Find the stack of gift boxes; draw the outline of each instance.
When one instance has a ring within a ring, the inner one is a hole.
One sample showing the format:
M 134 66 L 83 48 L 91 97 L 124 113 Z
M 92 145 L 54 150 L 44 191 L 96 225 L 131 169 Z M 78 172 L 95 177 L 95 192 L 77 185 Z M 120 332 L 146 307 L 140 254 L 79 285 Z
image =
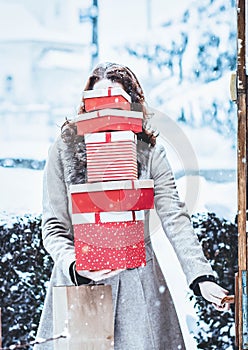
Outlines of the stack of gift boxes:
M 143 112 L 131 111 L 131 102 L 130 97 L 122 88 L 108 88 L 106 89 L 92 90 L 84 92 L 85 113 L 76 117 L 75 121 L 77 128 L 77 133 L 84 136 L 86 146 L 87 168 L 87 183 L 74 185 L 70 187 L 76 258 L 76 270 L 90 270 L 132 268 L 146 265 L 144 234 L 144 210 L 153 208 L 154 203 L 153 180 L 138 180 L 137 157 L 137 133 L 142 131 Z

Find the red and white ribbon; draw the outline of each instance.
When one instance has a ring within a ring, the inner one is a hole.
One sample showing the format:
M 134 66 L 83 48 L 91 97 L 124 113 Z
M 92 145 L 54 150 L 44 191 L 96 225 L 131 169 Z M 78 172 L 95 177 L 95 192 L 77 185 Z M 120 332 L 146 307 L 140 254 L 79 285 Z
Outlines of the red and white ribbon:
M 137 137 L 135 133 L 131 131 L 115 131 L 113 132 L 101 132 L 97 133 L 85 134 L 85 142 L 86 144 L 103 143 L 117 142 L 124 141 L 131 141 L 135 143 L 137 142 Z
M 112 222 L 122 222 L 137 221 L 144 220 L 144 212 L 145 211 L 142 210 L 138 211 L 133 211 L 111 212 L 90 213 L 86 213 L 72 214 L 72 221 L 73 225 L 80 224 L 87 224 L 91 223 L 94 224 Z
M 100 182 L 90 183 L 71 185 L 70 188 L 70 193 L 73 194 L 73 193 L 88 192 L 108 191 L 115 190 L 121 190 L 136 189 L 134 190 L 147 189 L 154 188 L 154 181 L 150 179 L 147 179 L 143 180 L 124 180 L 116 181 Z

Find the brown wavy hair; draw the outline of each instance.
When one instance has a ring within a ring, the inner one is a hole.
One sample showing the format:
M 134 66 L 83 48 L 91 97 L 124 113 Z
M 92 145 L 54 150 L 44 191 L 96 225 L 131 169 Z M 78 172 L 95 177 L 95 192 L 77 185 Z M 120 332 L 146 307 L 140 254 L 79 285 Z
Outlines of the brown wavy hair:
M 87 81 L 85 86 L 84 91 L 91 90 L 94 88 L 95 83 L 103 79 L 107 79 L 121 84 L 126 92 L 131 98 L 131 110 L 142 111 L 143 113 L 143 131 L 137 135 L 139 139 L 153 146 L 155 145 L 158 133 L 150 127 L 148 122 L 149 118 L 149 114 L 146 107 L 146 104 L 143 90 L 135 74 L 126 66 L 114 63 L 109 62 L 105 62 L 97 65 L 92 72 Z M 68 142 L 72 137 L 76 135 L 76 127 L 74 123 L 66 120 L 61 129 L 62 133 L 62 137 L 65 142 Z M 84 98 L 82 97 L 81 103 L 77 114 L 81 114 L 85 113 Z

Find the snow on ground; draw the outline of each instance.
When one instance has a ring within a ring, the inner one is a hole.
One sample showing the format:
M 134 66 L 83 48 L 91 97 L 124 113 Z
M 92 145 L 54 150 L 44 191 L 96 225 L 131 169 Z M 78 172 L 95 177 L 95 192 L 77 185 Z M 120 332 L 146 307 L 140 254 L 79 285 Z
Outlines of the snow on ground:
M 28 159 L 32 159 L 40 161 L 45 160 L 47 157 L 49 146 L 50 145 L 46 142 L 40 142 L 29 140 L 24 140 L 18 141 L 17 140 L 12 142 L 1 142 L 0 140 L 0 158 L 15 158 Z
M 218 183 L 207 180 L 201 176 L 200 177 L 194 176 L 181 177 L 177 182 L 177 187 L 181 198 L 186 202 L 189 212 L 192 214 L 196 213 L 213 212 L 219 217 L 234 222 L 237 211 L 237 186 L 236 182 L 232 181 L 233 182 Z M 195 197 L 193 198 L 189 189 L 194 186 L 195 182 L 198 187 L 194 193 Z
M 0 213 L 5 213 L 9 215 L 39 214 L 41 213 L 42 191 L 42 177 L 43 171 L 36 170 L 7 168 L 0 167 L 0 194 L 1 192 L 0 201 Z

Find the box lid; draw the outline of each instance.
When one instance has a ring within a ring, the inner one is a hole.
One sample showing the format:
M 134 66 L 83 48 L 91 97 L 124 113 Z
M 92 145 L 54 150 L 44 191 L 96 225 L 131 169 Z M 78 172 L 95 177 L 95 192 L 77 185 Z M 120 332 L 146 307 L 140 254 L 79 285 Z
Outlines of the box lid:
M 71 194 L 75 193 L 86 192 L 94 192 L 112 190 L 140 189 L 145 188 L 154 188 L 154 181 L 151 179 L 146 179 L 142 180 L 124 180 L 116 181 L 100 182 L 90 183 L 80 184 L 70 185 L 70 192 Z
M 105 109 L 89 112 L 78 115 L 71 121 L 76 122 L 78 122 L 95 118 L 98 118 L 107 116 L 112 117 L 110 116 L 117 117 L 130 118 L 143 119 L 143 114 L 142 112 L 134 111 L 130 111 L 118 109 L 114 109 L 108 108 L 106 109 Z
M 82 213 L 72 214 L 72 221 L 73 225 L 78 224 L 91 223 L 95 223 L 116 222 L 120 222 L 137 221 L 144 220 L 144 213 L 143 209 L 138 211 L 131 211 L 111 212 L 89 213 Z
M 127 94 L 125 90 L 119 87 L 107 87 L 109 88 L 101 89 L 87 90 L 83 92 L 83 98 L 85 99 L 102 97 L 117 96 L 123 96 L 127 101 L 131 103 L 131 99 L 130 95 Z

